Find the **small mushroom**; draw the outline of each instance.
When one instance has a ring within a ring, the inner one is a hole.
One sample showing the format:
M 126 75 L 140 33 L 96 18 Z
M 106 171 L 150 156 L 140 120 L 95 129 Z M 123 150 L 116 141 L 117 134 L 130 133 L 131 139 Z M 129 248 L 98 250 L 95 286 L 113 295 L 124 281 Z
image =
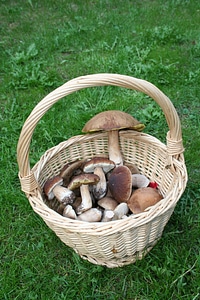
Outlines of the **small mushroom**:
M 83 128 L 82 131 L 86 133 L 101 131 L 108 131 L 108 143 L 109 159 L 115 162 L 116 166 L 123 165 L 123 159 L 120 148 L 119 141 L 119 133 L 118 135 L 119 130 L 127 128 L 127 129 L 131 129 L 139 131 L 143 130 L 145 126 L 138 121 L 129 114 L 121 111 L 115 110 L 105 111 L 100 113 L 96 115 L 87 122 Z
M 140 174 L 132 174 L 132 186 L 135 188 L 139 188 L 146 187 L 148 186 L 150 182 L 148 178 L 144 175 Z
M 121 203 L 117 206 L 113 212 L 114 212 L 114 215 L 113 220 L 117 220 L 122 219 L 126 214 L 127 216 L 127 214 L 129 210 L 128 204 L 124 202 Z
M 93 188 L 93 194 L 95 198 L 96 199 L 100 199 L 104 197 L 106 195 L 107 191 L 107 184 L 105 174 L 107 173 L 115 167 L 115 163 L 112 161 L 106 158 L 102 157 L 95 157 L 85 163 L 83 170 L 86 173 L 93 173 L 99 176 L 100 180 L 99 181 Z
M 72 206 L 71 205 L 67 205 L 67 207 L 66 205 L 63 211 L 63 216 L 71 219 L 77 219 L 77 216 Z
M 131 212 L 135 214 L 140 213 L 145 211 L 145 209 L 149 207 L 154 205 L 163 198 L 163 197 L 158 190 L 150 187 L 143 187 L 145 188 L 140 188 L 135 190 L 132 194 L 130 198 L 127 203 L 129 208 L 131 211 Z
M 124 166 L 120 166 L 116 168 L 115 168 L 111 174 L 109 178 L 108 183 L 109 189 L 114 199 L 119 203 L 123 202 L 127 202 L 131 195 L 132 191 L 132 175 L 128 167 Z
M 72 204 L 75 198 L 75 194 L 70 190 L 67 188 L 62 186 L 63 182 L 63 179 L 58 175 L 52 178 L 48 179 L 45 184 L 43 189 L 46 196 L 47 196 L 48 200 L 53 200 L 54 196 L 60 202 L 65 205 L 68 204 Z
M 112 210 L 112 211 L 117 207 L 118 203 L 116 200 L 110 197 L 107 197 L 107 196 L 103 198 L 98 201 L 98 205 L 106 210 Z
M 92 200 L 89 189 L 89 185 L 97 184 L 99 182 L 99 178 L 97 175 L 93 174 L 88 174 L 84 173 L 73 177 L 73 178 L 69 184 L 68 187 L 68 189 L 73 190 L 79 187 L 80 187 L 80 191 L 82 200 L 81 204 L 77 207 L 76 212 L 78 214 L 80 214 L 89 209 L 92 207 Z
M 90 208 L 90 209 L 84 212 L 77 217 L 77 220 L 89 222 L 98 222 L 100 221 L 102 217 L 102 213 L 99 209 L 95 208 Z

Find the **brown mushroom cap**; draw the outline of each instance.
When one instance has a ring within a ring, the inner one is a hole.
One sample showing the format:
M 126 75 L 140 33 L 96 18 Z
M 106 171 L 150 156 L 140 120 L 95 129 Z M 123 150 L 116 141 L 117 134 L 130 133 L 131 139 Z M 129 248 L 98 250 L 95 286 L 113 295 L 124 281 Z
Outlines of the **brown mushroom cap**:
M 125 128 L 127 128 L 139 131 L 143 130 L 145 126 L 129 114 L 121 111 L 115 110 L 108 110 L 110 111 L 105 111 L 100 113 L 96 115 L 88 121 L 85 125 L 82 130 L 82 132 L 89 132 L 102 131 L 119 130 Z
M 60 187 L 63 183 L 63 179 L 58 175 L 56 176 L 55 176 L 47 180 L 43 188 L 45 194 L 48 198 L 48 200 L 52 200 L 54 197 L 53 189 L 57 186 L 59 185 Z
M 105 111 L 100 113 L 96 115 L 86 123 L 82 130 L 84 132 L 85 132 L 106 131 L 108 132 L 108 143 L 109 159 L 115 162 L 116 166 L 123 165 L 123 159 L 122 154 L 120 149 L 119 136 L 118 131 L 121 129 L 133 129 L 139 131 L 141 131 L 145 126 L 138 121 L 129 114 L 121 111 L 115 110 L 111 110 L 109 111 Z
M 82 171 L 82 167 L 85 161 L 86 160 L 75 160 L 77 161 L 70 162 L 65 164 L 61 170 L 59 175 L 63 178 L 63 185 L 67 186 L 69 183 L 72 177 L 77 175 L 81 173 Z
M 112 195 L 115 200 L 120 203 L 123 202 L 127 202 L 131 195 L 132 191 L 132 175 L 128 167 L 124 166 L 118 166 L 118 167 L 114 169 L 109 178 L 108 183 L 109 188 Z
M 135 214 L 139 213 L 144 212 L 145 209 L 153 205 L 154 205 L 163 198 L 163 197 L 158 190 L 150 187 L 146 187 L 142 188 L 139 188 L 134 191 L 130 198 L 127 202 L 129 209 Z
M 73 190 L 81 186 L 82 185 L 86 185 L 97 184 L 95 183 L 99 182 L 99 176 L 98 176 L 94 174 L 88 174 L 85 173 L 78 175 L 74 177 L 73 178 L 69 184 L 68 187 L 68 189 Z

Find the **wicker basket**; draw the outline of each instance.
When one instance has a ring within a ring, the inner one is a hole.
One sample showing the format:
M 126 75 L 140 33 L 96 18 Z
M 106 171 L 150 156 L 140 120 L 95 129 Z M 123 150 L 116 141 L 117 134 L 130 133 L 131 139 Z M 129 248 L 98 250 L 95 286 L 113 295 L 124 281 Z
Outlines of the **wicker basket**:
M 22 190 L 26 195 L 33 209 L 67 246 L 71 247 L 83 258 L 94 264 L 103 265 L 111 268 L 126 265 L 134 262 L 138 259 L 142 259 L 151 249 L 161 237 L 163 230 L 186 186 L 187 180 L 187 170 L 184 162 L 181 127 L 179 118 L 173 104 L 159 89 L 149 82 L 128 76 L 115 74 L 95 74 L 76 78 L 66 83 L 49 94 L 35 107 L 26 121 L 22 129 L 18 144 L 17 154 L 19 169 L 19 174 Z M 120 145 L 123 156 L 125 162 L 137 165 L 142 174 L 146 175 L 149 179 L 158 183 L 159 189 L 164 197 L 159 203 L 149 208 L 143 213 L 120 220 L 108 222 L 99 222 L 91 223 L 68 219 L 59 214 L 46 203 L 42 190 L 47 179 L 58 174 L 66 162 L 84 158 L 90 158 L 97 155 L 108 154 L 108 140 L 105 132 L 74 136 L 47 151 L 32 169 L 30 169 L 29 158 L 29 148 L 34 129 L 41 118 L 49 108 L 61 98 L 84 88 L 109 85 L 117 86 L 140 91 L 150 96 L 160 106 L 164 113 L 169 129 L 166 136 L 166 145 L 153 136 L 143 133 L 130 130 L 120 130 Z

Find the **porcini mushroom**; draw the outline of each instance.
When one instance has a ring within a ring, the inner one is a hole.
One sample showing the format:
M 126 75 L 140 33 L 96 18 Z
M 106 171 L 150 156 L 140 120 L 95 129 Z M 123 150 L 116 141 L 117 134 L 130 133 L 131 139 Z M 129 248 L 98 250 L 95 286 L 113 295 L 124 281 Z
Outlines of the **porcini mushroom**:
M 94 174 L 89 174 L 83 173 L 81 174 L 73 177 L 73 178 L 69 184 L 68 187 L 68 189 L 73 190 L 77 188 L 80 188 L 81 197 L 82 199 L 81 204 L 77 207 L 76 212 L 78 214 L 80 214 L 89 209 L 92 207 L 92 200 L 89 189 L 89 185 L 97 184 L 99 182 L 99 178 L 98 176 Z
M 48 200 L 53 200 L 54 196 L 60 202 L 66 205 L 67 204 L 72 204 L 75 198 L 75 194 L 70 190 L 67 188 L 62 186 L 63 182 L 63 179 L 58 175 L 47 180 L 45 184 L 43 189 L 46 196 L 47 196 Z
M 109 111 L 105 111 L 100 113 L 96 115 L 87 122 L 83 128 L 81 132 L 88 133 L 100 131 L 108 131 L 108 143 L 109 159 L 115 162 L 116 166 L 123 165 L 123 160 L 122 155 L 120 150 L 119 139 L 118 131 L 122 129 L 132 129 L 138 131 L 143 130 L 145 126 L 138 121 L 129 114 L 121 111 L 115 110 L 111 110 Z
M 114 169 L 109 178 L 108 183 L 109 189 L 114 199 L 119 203 L 123 202 L 127 202 L 131 195 L 132 191 L 132 175 L 128 167 L 124 166 L 118 166 L 118 167 Z
M 63 178 L 63 185 L 67 187 L 72 177 L 78 175 L 82 172 L 82 167 L 85 161 L 86 160 L 75 160 L 77 161 L 70 162 L 65 164 L 62 168 L 59 175 Z
M 102 157 L 93 157 L 93 158 L 84 164 L 83 171 L 86 173 L 93 173 L 99 176 L 100 180 L 99 181 L 93 188 L 93 193 L 96 200 L 103 198 L 106 195 L 107 191 L 107 184 L 105 174 L 111 170 L 115 167 L 115 163 L 112 161 L 106 158 Z
M 158 190 L 150 187 L 143 187 L 145 188 L 140 188 L 135 190 L 127 202 L 129 209 L 135 214 L 140 213 L 145 211 L 145 209 L 156 204 L 156 203 L 162 199 L 163 199 L 163 197 Z

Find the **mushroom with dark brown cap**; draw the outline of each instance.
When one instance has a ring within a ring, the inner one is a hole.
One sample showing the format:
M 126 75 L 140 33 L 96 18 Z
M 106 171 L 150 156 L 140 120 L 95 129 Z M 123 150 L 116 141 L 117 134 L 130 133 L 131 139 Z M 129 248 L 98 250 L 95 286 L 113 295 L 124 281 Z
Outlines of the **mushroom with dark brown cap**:
M 118 167 L 114 169 L 109 178 L 108 183 L 109 189 L 114 199 L 119 203 L 123 202 L 127 202 L 131 195 L 132 191 L 132 175 L 129 168 L 123 165 L 124 166 L 118 166 Z
M 76 212 L 78 214 L 80 214 L 89 209 L 92 208 L 92 200 L 91 195 L 89 189 L 89 185 L 93 185 L 98 183 L 99 182 L 99 178 L 98 176 L 94 174 L 89 174 L 83 173 L 81 174 L 73 177 L 73 178 L 69 184 L 68 187 L 68 189 L 73 190 L 77 188 L 80 188 L 81 198 L 82 199 L 81 204 L 77 207 Z
M 75 196 L 74 192 L 65 187 L 62 186 L 63 182 L 63 179 L 58 175 L 47 180 L 45 184 L 43 189 L 46 196 L 47 196 L 48 200 L 53 200 L 54 196 L 60 202 L 66 205 L 67 204 L 72 204 L 75 198 Z
M 84 165 L 83 170 L 86 173 L 93 173 L 99 176 L 100 180 L 99 181 L 93 188 L 93 194 L 96 200 L 103 198 L 106 195 L 107 191 L 107 184 L 105 174 L 111 170 L 115 167 L 115 163 L 112 161 L 106 158 L 102 157 L 95 157 L 90 160 Z
M 67 187 L 72 177 L 78 175 L 82 173 L 82 169 L 83 165 L 84 164 L 86 160 L 77 160 L 75 161 L 66 163 L 62 168 L 59 175 L 63 178 L 63 185 Z
M 158 190 L 150 187 L 142 187 L 144 188 L 139 188 L 134 191 L 129 199 L 127 203 L 129 208 L 132 212 L 132 213 L 137 214 L 145 211 L 145 209 L 156 204 L 156 203 L 162 199 L 163 199 L 163 197 Z
M 116 165 L 118 166 L 123 164 L 123 160 L 122 155 L 120 149 L 118 132 L 122 129 L 132 129 L 138 131 L 143 130 L 145 126 L 138 121 L 129 114 L 121 111 L 115 110 L 111 110 L 109 111 L 105 111 L 100 113 L 96 115 L 88 121 L 85 125 L 82 130 L 83 132 L 88 133 L 100 131 L 108 131 L 108 143 L 109 159 L 115 162 Z

